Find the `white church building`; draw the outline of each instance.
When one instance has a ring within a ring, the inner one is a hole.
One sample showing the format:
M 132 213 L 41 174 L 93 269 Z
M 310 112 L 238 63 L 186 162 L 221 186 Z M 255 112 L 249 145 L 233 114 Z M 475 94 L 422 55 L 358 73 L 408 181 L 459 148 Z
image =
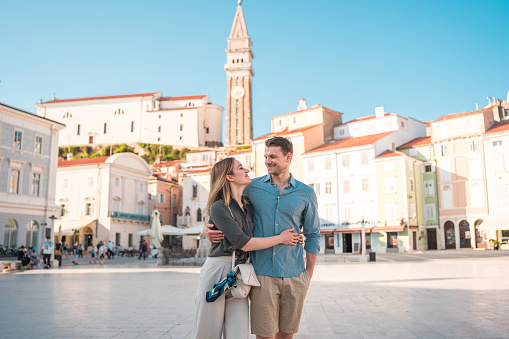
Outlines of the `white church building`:
M 59 140 L 59 147 L 72 146 L 147 143 L 172 145 L 178 147 L 213 147 L 222 145 L 222 107 L 210 103 L 209 95 L 202 95 L 163 97 L 161 92 L 93 97 L 66 99 L 54 99 L 36 104 L 38 115 L 64 124 L 68 126 L 60 131 Z

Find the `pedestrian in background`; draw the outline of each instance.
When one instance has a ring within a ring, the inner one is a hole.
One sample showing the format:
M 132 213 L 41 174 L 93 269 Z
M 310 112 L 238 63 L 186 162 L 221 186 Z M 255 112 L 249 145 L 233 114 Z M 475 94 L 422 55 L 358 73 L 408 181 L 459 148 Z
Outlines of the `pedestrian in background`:
M 94 248 L 93 244 L 90 245 L 91 249 L 91 258 L 90 263 L 96 263 L 95 252 L 95 246 Z
M 79 244 L 78 249 L 78 254 L 79 258 L 83 258 L 83 245 L 81 244 Z
M 66 242 L 64 241 L 63 241 L 62 246 L 63 256 L 65 256 L 66 261 L 68 258 L 68 246 Z
M 73 264 L 76 265 L 78 265 L 78 261 L 77 263 L 78 257 L 78 244 L 79 243 L 75 242 L 72 249 L 72 252 L 74 256 Z
M 55 259 L 59 261 L 59 266 L 62 266 L 62 244 L 60 240 L 59 239 L 55 245 L 55 249 L 54 254 Z
M 44 267 L 45 269 L 49 269 L 50 268 L 50 264 L 51 256 L 53 252 L 53 247 L 54 247 L 50 237 L 47 237 L 46 240 L 47 240 L 43 245 L 43 253 Z
M 140 254 L 138 259 L 141 260 L 141 259 L 142 254 L 145 261 L 146 259 L 146 253 L 147 249 L 146 242 L 140 241 L 140 247 L 139 245 L 140 250 Z
M 102 241 L 98 244 L 98 249 L 99 261 L 100 265 L 103 265 L 105 259 L 105 255 L 106 249 Z

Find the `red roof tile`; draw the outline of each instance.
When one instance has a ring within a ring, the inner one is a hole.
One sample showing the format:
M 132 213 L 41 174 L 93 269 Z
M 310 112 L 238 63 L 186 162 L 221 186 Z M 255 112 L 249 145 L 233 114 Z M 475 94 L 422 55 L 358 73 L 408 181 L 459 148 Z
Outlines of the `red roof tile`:
M 192 95 L 188 96 L 182 96 L 164 97 L 159 99 L 159 101 L 169 101 L 184 100 L 201 99 L 207 96 L 208 95 Z
M 44 104 L 62 103 L 65 102 L 87 101 L 94 100 L 101 100 L 116 99 L 123 98 L 136 97 L 153 96 L 160 92 L 150 92 L 148 93 L 130 94 L 124 95 L 102 96 L 90 97 L 80 98 L 64 99 L 60 99 L 48 101 L 43 103 Z
M 270 118 L 273 119 L 280 118 L 286 116 L 292 115 L 296 113 L 300 113 L 309 111 L 320 108 L 328 111 L 340 114 L 343 114 L 340 112 L 338 112 L 327 108 L 321 105 L 315 105 L 309 108 L 284 114 L 272 117 Z
M 395 157 L 406 156 L 406 154 L 398 151 L 386 150 L 385 152 L 375 158 L 376 159 L 384 158 Z
M 252 153 L 252 149 L 244 149 L 246 150 L 241 150 L 233 152 L 231 152 L 227 155 L 229 156 L 233 155 L 237 155 L 249 153 Z
M 361 117 L 347 122 L 343 124 L 348 124 L 357 122 L 369 120 L 377 118 L 376 117 L 376 115 L 372 115 L 372 116 Z M 384 117 L 394 115 L 396 116 L 398 114 L 394 113 L 385 113 Z
M 504 131 L 509 131 L 509 121 L 506 121 L 502 122 L 496 123 L 489 128 L 486 132 L 486 134 L 503 132 Z
M 183 171 L 183 174 L 193 174 L 204 173 L 211 172 L 211 169 L 213 168 L 209 168 L 205 169 L 195 170 Z
M 292 130 L 286 130 L 278 132 L 273 132 L 257 138 L 252 140 L 254 141 L 271 138 L 272 137 L 277 136 L 281 136 L 286 135 L 293 134 L 306 131 L 315 127 L 323 125 L 321 124 L 317 124 L 315 125 L 309 126 L 298 129 Z
M 397 148 L 400 149 L 407 148 L 425 145 L 431 144 L 431 137 L 429 136 L 425 137 L 422 137 L 414 139 L 407 143 Z
M 359 137 L 348 138 L 333 142 L 324 144 L 320 146 L 305 153 L 306 154 L 318 152 L 328 151 L 330 150 L 347 148 L 366 145 L 372 144 L 382 138 L 390 134 L 394 133 L 394 130 L 389 132 L 381 133 Z
M 195 150 L 186 152 L 185 154 L 195 153 L 206 152 L 216 151 L 218 150 L 210 149 L 204 149 L 202 150 Z
M 480 114 L 490 110 L 493 109 L 493 106 L 489 106 L 475 111 L 458 113 L 454 113 L 444 116 L 440 117 L 433 122 L 436 122 L 453 119 L 478 114 Z
M 93 164 L 100 163 L 104 163 L 109 157 L 110 156 L 107 156 L 103 157 L 89 158 L 77 159 L 69 160 L 59 159 L 58 162 L 58 167 L 68 166 L 79 165 Z

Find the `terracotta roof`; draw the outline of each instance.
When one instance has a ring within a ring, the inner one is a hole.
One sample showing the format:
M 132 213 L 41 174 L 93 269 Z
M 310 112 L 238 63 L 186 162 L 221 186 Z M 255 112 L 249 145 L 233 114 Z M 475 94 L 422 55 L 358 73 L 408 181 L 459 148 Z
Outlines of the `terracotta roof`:
M 431 136 L 426 136 L 428 137 L 421 137 L 414 139 L 407 143 L 397 148 L 399 149 L 408 148 L 418 146 L 426 145 L 431 144 Z
M 154 167 L 170 166 L 174 165 L 178 163 L 184 162 L 184 160 L 175 160 L 171 161 L 162 161 L 159 163 L 154 163 L 150 165 Z
M 204 173 L 211 172 L 211 168 L 212 170 L 211 166 L 210 168 L 197 170 L 193 170 L 183 171 L 183 174 L 193 174 Z
M 171 178 L 169 179 L 163 176 L 162 173 L 154 173 L 154 174 L 149 176 L 149 180 L 156 180 L 171 183 L 173 183 L 173 180 Z
M 447 120 L 464 117 L 467 116 L 484 113 L 485 112 L 490 110 L 493 109 L 493 106 L 489 106 L 475 111 L 458 113 L 454 113 L 444 116 L 440 117 L 434 121 L 432 122 L 437 122 Z
M 347 122 L 343 124 L 348 124 L 357 122 L 369 120 L 377 118 L 376 117 L 376 115 L 372 115 L 372 116 L 361 117 Z M 391 115 L 397 116 L 397 114 L 395 113 L 385 113 L 384 117 L 389 116 L 393 116 Z
M 161 101 L 171 101 L 182 100 L 201 99 L 207 96 L 208 95 L 192 95 L 188 96 L 182 96 L 164 97 L 163 97 L 157 100 Z
M 320 146 L 305 153 L 306 154 L 318 152 L 328 151 L 330 150 L 347 148 L 366 145 L 372 144 L 382 138 L 390 134 L 394 133 L 394 130 L 389 132 L 381 133 L 359 137 L 348 138 L 337 141 L 324 144 Z
M 486 132 L 486 134 L 503 132 L 504 131 L 509 131 L 509 121 L 506 121 L 502 122 L 496 123 L 489 128 Z
M 257 138 L 252 140 L 254 141 L 271 138 L 272 137 L 277 136 L 281 136 L 303 132 L 318 126 L 320 126 L 323 124 L 317 124 L 315 125 L 309 126 L 293 130 L 285 130 L 278 132 L 273 132 Z
M 79 165 L 93 164 L 100 163 L 104 163 L 109 157 L 110 156 L 107 156 L 103 157 L 89 158 L 77 159 L 69 160 L 59 159 L 58 162 L 58 167 L 68 166 Z
M 252 153 L 252 149 L 246 149 L 237 151 L 233 152 L 230 152 L 228 155 L 228 156 L 235 155 L 250 153 Z
M 121 95 L 105 96 L 87 97 L 83 98 L 61 99 L 53 100 L 45 102 L 42 103 L 44 104 L 51 104 L 55 103 L 72 102 L 81 101 L 100 100 L 117 99 L 121 98 L 140 97 L 149 96 L 153 96 L 160 92 L 150 92 L 148 93 L 143 93 L 133 94 Z
M 215 152 L 218 150 L 210 149 L 204 149 L 202 150 L 195 150 L 186 152 L 185 154 L 196 153 L 205 152 L 209 152 L 213 151 Z
M 286 116 L 293 115 L 293 114 L 305 112 L 320 108 L 328 111 L 333 112 L 340 114 L 343 114 L 340 112 L 338 112 L 327 108 L 321 105 L 315 105 L 311 107 L 306 109 L 296 111 L 289 113 L 284 114 L 272 117 L 271 119 L 282 118 L 280 117 Z
M 0 106 L 3 106 L 7 108 L 12 109 L 18 112 L 26 115 L 31 117 L 32 118 L 36 119 L 40 119 L 51 122 L 52 123 L 60 125 L 65 127 L 66 125 L 62 123 L 43 117 L 33 113 L 28 112 L 12 106 L 10 106 L 0 102 Z
M 406 154 L 398 151 L 386 150 L 385 152 L 375 158 L 376 159 L 384 158 L 395 157 L 406 156 Z

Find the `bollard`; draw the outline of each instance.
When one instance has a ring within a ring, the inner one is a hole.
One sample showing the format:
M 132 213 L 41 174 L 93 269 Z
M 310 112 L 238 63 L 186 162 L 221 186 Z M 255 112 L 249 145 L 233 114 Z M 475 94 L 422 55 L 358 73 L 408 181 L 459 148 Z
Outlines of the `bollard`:
M 374 252 L 370 252 L 369 255 L 369 261 L 371 262 L 375 262 L 376 260 L 376 253 Z

